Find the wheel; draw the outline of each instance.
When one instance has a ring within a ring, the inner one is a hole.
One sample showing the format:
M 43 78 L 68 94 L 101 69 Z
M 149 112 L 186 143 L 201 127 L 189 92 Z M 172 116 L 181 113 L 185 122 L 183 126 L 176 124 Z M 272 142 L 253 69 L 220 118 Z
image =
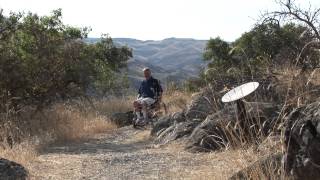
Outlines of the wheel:
M 132 124 L 133 128 L 136 128 L 137 127 L 136 123 L 137 119 L 137 117 L 136 113 L 133 112 Z

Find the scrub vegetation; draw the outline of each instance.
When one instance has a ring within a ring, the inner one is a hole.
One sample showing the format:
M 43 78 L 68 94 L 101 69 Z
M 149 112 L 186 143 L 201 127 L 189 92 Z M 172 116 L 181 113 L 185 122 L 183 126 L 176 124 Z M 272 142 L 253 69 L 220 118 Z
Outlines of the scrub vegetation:
M 117 112 L 127 112 L 132 110 L 132 102 L 135 96 L 128 92 L 128 78 L 125 74 L 126 64 L 134 52 L 128 46 L 115 46 L 111 37 L 104 35 L 97 43 L 88 43 L 84 41 L 91 28 L 80 28 L 64 25 L 61 20 L 62 13 L 60 9 L 53 11 L 51 15 L 42 16 L 32 13 L 11 13 L 7 15 L 0 9 L 0 156 L 20 163 L 28 169 L 31 177 L 42 179 L 51 177 L 55 179 L 106 178 L 130 178 L 126 173 L 133 174 L 132 178 L 141 179 L 159 178 L 172 179 L 225 179 L 254 162 L 268 155 L 283 152 L 284 117 L 294 110 L 317 100 L 320 94 L 320 28 L 320 8 L 303 9 L 291 0 L 279 0 L 280 11 L 265 12 L 253 28 L 233 42 L 226 42 L 221 37 L 212 38 L 208 41 L 203 53 L 203 59 L 209 63 L 201 72 L 199 78 L 187 80 L 182 86 L 167 86 L 163 97 L 170 113 L 185 110 L 195 93 L 209 87 L 216 96 L 244 82 L 259 81 L 262 88 L 259 98 L 252 99 L 281 106 L 277 123 L 272 129 L 281 133 L 280 139 L 271 135 L 261 137 L 259 142 L 247 142 L 235 147 L 228 143 L 220 150 L 207 153 L 194 154 L 185 151 L 177 141 L 162 146 L 155 144 L 149 134 L 150 129 L 134 130 L 130 127 L 119 128 L 111 121 L 112 113 Z M 266 178 L 264 170 L 258 168 L 252 171 L 250 176 L 254 179 Z M 236 142 L 239 137 L 235 137 L 232 141 Z M 270 165 L 270 174 L 274 171 Z M 227 125 L 224 130 L 228 133 Z M 267 179 L 278 178 L 271 176 Z

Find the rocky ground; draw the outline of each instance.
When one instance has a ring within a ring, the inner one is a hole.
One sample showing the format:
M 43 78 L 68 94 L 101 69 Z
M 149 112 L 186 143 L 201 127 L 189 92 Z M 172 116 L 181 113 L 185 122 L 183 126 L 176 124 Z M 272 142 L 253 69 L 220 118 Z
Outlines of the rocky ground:
M 236 165 L 229 167 L 225 160 L 226 152 L 216 153 L 200 153 L 196 154 L 184 151 L 178 144 L 174 144 L 162 146 L 155 145 L 149 135 L 150 129 L 142 130 L 138 130 L 128 126 L 116 130 L 109 134 L 102 134 L 84 142 L 51 145 L 43 151 L 31 169 L 30 175 L 32 179 L 209 179 L 227 179 L 229 175 L 239 170 L 253 159 L 249 157 L 242 159 L 238 159 L 242 165 Z

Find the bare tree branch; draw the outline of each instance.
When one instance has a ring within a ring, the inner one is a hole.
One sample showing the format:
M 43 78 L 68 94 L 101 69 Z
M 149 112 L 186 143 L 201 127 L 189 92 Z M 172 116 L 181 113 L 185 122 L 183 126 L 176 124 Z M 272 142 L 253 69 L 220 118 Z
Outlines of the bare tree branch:
M 298 21 L 303 23 L 307 25 L 312 31 L 315 37 L 319 42 L 320 40 L 320 34 L 319 30 L 320 24 L 320 8 L 315 8 L 313 11 L 311 3 L 307 9 L 303 9 L 299 6 L 296 4 L 294 0 L 277 0 L 276 2 L 279 4 L 281 9 L 278 11 L 268 12 L 263 15 L 263 21 L 273 19 L 285 20 L 294 21 Z

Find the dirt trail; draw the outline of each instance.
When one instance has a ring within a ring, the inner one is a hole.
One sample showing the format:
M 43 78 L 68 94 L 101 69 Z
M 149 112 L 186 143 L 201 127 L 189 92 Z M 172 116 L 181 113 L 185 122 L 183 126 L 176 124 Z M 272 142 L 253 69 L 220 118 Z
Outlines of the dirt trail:
M 224 166 L 218 161 L 213 163 L 207 154 L 194 154 L 183 151 L 178 145 L 162 146 L 158 147 L 154 145 L 149 137 L 149 130 L 137 130 L 130 127 L 125 127 L 116 130 L 112 133 L 108 134 L 99 135 L 85 142 L 62 144 L 64 145 L 53 145 L 45 149 L 41 154 L 37 161 L 33 165 L 32 170 L 37 172 L 31 172 L 33 179 L 125 179 L 209 179 L 222 179 L 209 170 L 216 166 Z

